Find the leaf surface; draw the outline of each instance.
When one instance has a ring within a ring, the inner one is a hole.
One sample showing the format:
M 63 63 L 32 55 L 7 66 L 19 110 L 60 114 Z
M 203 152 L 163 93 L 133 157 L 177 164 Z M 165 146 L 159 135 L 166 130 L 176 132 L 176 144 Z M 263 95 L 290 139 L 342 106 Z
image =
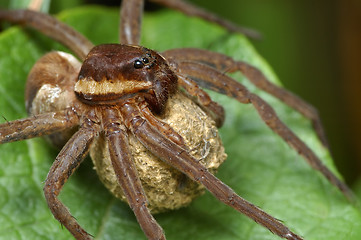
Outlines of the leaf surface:
M 361 235 L 361 216 L 359 210 L 350 204 L 337 189 L 330 184 L 322 175 L 315 171 L 295 152 L 263 123 L 252 106 L 241 104 L 224 96 L 213 94 L 213 98 L 226 107 L 226 122 L 220 131 L 229 158 L 220 168 L 217 176 L 234 189 L 237 193 L 282 221 L 294 231 L 308 239 L 341 239 L 358 240 Z M 48 209 L 42 192 L 43 182 L 57 153 L 43 138 L 0 145 L 0 239 L 70 239 L 71 235 L 55 220 Z M 263 71 L 270 80 L 278 82 L 277 78 L 268 65 L 257 53 L 247 39 L 240 35 L 228 33 L 218 26 L 171 11 L 165 11 L 146 15 L 143 21 L 142 45 L 160 51 L 172 48 L 187 47 L 195 47 L 213 50 L 253 64 Z M 97 239 L 146 239 L 138 225 L 133 214 L 127 205 L 114 198 L 100 183 L 88 159 L 67 183 L 60 197 L 83 227 Z M 155 216 L 166 232 L 167 239 L 280 239 L 244 216 L 214 199 L 211 194 L 207 193 L 194 201 L 189 207 Z M 65 50 L 67 49 L 36 32 L 13 27 L 0 34 L 0 115 L 9 121 L 26 116 L 23 93 L 27 74 L 36 60 L 45 53 L 51 50 Z M 118 42 L 118 10 L 99 7 L 83 7 L 64 12 L 59 15 L 60 19 L 73 26 L 96 44 Z M 331 157 L 317 139 L 308 120 L 273 97 L 258 90 L 239 74 L 231 75 L 268 101 L 275 108 L 281 119 L 305 141 L 330 168 L 334 169 Z

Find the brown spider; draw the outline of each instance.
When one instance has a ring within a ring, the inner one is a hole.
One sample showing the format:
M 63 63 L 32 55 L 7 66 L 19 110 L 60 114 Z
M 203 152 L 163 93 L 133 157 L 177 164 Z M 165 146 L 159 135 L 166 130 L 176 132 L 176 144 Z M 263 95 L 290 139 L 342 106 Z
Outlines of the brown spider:
M 123 1 L 121 11 L 120 44 L 110 44 L 95 46 L 78 33 L 50 16 L 26 10 L 0 11 L 0 19 L 30 26 L 66 45 L 83 61 L 81 68 L 77 61 L 70 56 L 55 52 L 48 54 L 39 61 L 30 74 L 26 89 L 27 108 L 30 114 L 37 114 L 28 118 L 0 124 L 0 143 L 16 141 L 44 135 L 49 135 L 59 145 L 72 135 L 60 152 L 50 170 L 45 183 L 44 192 L 49 206 L 55 218 L 63 225 L 78 239 L 91 239 L 90 235 L 82 229 L 63 204 L 57 198 L 64 184 L 76 169 L 99 136 L 104 137 L 108 144 L 108 152 L 118 183 L 144 232 L 149 239 L 165 239 L 164 233 L 151 214 L 148 206 L 148 201 L 132 159 L 132 153 L 129 148 L 128 135 L 133 135 L 151 152 L 163 161 L 186 175 L 191 179 L 203 185 L 219 200 L 251 218 L 279 236 L 288 239 L 303 239 L 279 221 L 242 198 L 208 171 L 198 160 L 193 157 L 183 137 L 168 124 L 157 118 L 164 113 L 168 100 L 181 88 L 200 105 L 202 109 L 212 117 L 219 127 L 223 124 L 223 108 L 213 101 L 199 86 L 227 95 L 243 103 L 249 103 L 255 107 L 263 121 L 309 162 L 312 167 L 318 170 L 347 196 L 351 196 L 349 189 L 325 167 L 313 152 L 281 122 L 272 108 L 258 96 L 249 92 L 244 86 L 223 74 L 224 71 L 231 72 L 240 71 L 258 87 L 272 94 L 311 119 L 320 138 L 327 146 L 317 114 L 311 107 L 295 96 L 271 83 L 255 68 L 243 62 L 236 61 L 224 55 L 199 49 L 174 49 L 159 53 L 139 46 L 140 22 L 143 6 L 143 0 Z M 47 84 L 60 86 L 65 95 L 65 103 L 55 112 L 49 112 L 41 105 L 36 105 L 38 92 Z M 232 30 L 230 25 L 199 11 L 195 8 L 180 1 L 180 7 L 173 1 L 154 1 L 219 23 Z M 45 73 L 53 71 L 46 64 L 59 66 L 59 74 L 67 78 L 48 78 Z M 64 132 L 60 136 L 54 133 Z

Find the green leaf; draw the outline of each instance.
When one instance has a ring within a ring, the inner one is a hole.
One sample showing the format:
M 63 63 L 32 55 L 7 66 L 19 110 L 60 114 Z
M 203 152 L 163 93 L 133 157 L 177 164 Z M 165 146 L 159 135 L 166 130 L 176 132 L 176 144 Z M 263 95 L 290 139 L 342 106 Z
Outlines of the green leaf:
M 315 171 L 295 152 L 263 123 L 251 105 L 243 105 L 226 97 L 213 94 L 213 98 L 225 106 L 227 115 L 225 126 L 220 130 L 229 158 L 221 167 L 217 176 L 242 196 L 260 207 L 282 221 L 294 231 L 308 239 L 349 239 L 359 239 L 361 235 L 361 216 L 359 211 L 344 198 L 342 194 L 319 173 Z M 0 146 L 0 239 L 70 239 L 71 235 L 53 217 L 48 209 L 42 193 L 43 183 L 57 151 L 42 139 L 34 139 Z M 186 17 L 172 11 L 166 11 L 146 15 L 143 28 L 142 45 L 161 51 L 172 48 L 193 47 L 209 49 L 227 54 L 237 59 L 246 61 L 258 67 L 274 82 L 278 82 L 277 78 L 267 64 L 257 53 L 247 39 L 237 34 L 229 34 L 221 28 L 198 19 Z M 88 159 L 67 183 L 60 197 L 83 227 L 97 239 L 146 239 L 138 225 L 133 214 L 127 205 L 114 198 L 100 183 Z M 280 239 L 263 227 L 214 199 L 211 194 L 207 193 L 192 203 L 189 207 L 155 216 L 164 229 L 168 239 Z M 0 34 L 0 115 L 10 121 L 26 116 L 23 94 L 27 74 L 34 63 L 40 56 L 51 50 L 66 49 L 34 31 L 24 30 L 14 27 Z M 119 10 L 99 7 L 85 7 L 66 11 L 59 15 L 60 19 L 73 26 L 96 44 L 117 42 Z M 238 73 L 232 76 L 266 99 L 276 110 L 284 122 L 292 128 L 316 153 L 330 168 L 334 169 L 331 157 L 316 138 L 309 121 L 296 112 L 274 98 L 258 90 Z

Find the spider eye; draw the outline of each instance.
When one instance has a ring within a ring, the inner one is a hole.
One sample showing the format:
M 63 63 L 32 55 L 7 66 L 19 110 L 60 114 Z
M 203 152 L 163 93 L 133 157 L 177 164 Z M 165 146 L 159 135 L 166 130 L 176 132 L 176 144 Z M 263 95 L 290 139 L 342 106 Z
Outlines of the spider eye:
M 145 57 L 143 59 L 142 57 L 142 61 L 144 64 L 148 64 L 149 63 L 149 59 Z
M 137 59 L 139 60 L 135 60 L 134 64 L 134 68 L 139 69 L 143 67 L 144 65 L 144 64 L 141 60 Z

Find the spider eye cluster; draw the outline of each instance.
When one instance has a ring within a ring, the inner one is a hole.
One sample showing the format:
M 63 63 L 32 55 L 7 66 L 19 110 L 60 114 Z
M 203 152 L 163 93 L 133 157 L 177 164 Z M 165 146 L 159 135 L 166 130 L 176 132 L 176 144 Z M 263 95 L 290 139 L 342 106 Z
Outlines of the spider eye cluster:
M 136 69 L 140 69 L 147 65 L 150 65 L 151 62 L 149 58 L 153 57 L 150 55 L 152 54 L 147 53 L 146 55 L 148 56 L 144 57 L 143 57 L 135 60 L 134 63 L 134 68 Z

